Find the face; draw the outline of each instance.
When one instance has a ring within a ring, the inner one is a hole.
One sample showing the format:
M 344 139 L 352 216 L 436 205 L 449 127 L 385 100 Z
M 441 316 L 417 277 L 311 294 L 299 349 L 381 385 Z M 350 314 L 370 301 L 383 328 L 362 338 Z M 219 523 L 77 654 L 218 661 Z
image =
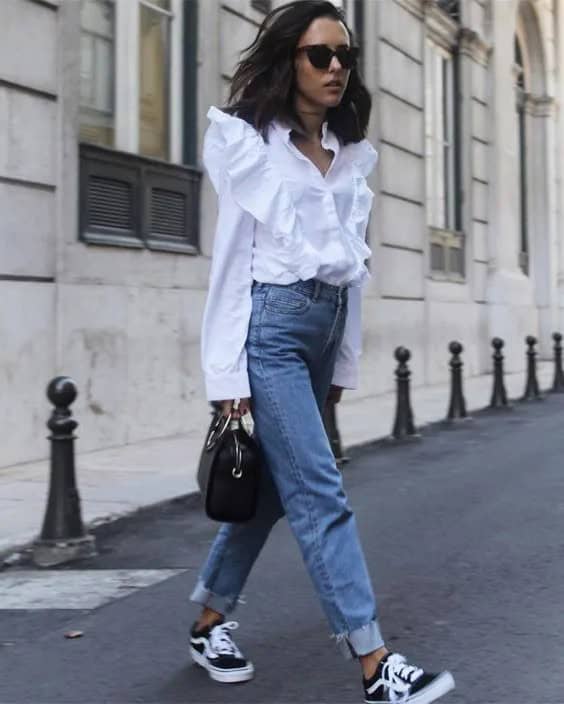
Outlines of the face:
M 330 107 L 334 107 L 339 104 L 346 89 L 350 74 L 350 70 L 345 69 L 340 63 L 337 56 L 333 56 L 329 66 L 325 69 L 320 69 L 313 66 L 305 51 L 297 51 L 294 61 L 297 97 L 311 107 L 325 110 Z M 307 45 L 324 44 L 335 50 L 340 46 L 350 46 L 350 40 L 346 29 L 342 22 L 328 17 L 319 17 L 313 21 L 299 39 L 297 47 L 302 47 Z

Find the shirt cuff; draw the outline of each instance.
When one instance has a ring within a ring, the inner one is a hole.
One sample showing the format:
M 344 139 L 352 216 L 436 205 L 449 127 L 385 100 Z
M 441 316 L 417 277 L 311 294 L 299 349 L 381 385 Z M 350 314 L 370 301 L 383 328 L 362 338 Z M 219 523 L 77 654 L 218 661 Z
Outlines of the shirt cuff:
M 217 401 L 241 398 L 247 398 L 251 396 L 249 379 L 246 371 L 223 374 L 219 376 L 205 375 L 206 394 L 208 401 Z
M 340 365 L 335 367 L 335 368 L 331 384 L 352 390 L 358 387 L 358 366 Z

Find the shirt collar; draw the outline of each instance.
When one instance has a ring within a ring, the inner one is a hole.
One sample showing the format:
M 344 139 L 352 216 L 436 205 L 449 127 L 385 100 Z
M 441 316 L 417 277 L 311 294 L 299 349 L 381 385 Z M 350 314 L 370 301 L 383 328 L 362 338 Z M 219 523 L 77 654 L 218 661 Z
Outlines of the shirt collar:
M 321 132 L 321 144 L 324 149 L 329 149 L 333 151 L 336 157 L 339 151 L 339 141 L 336 136 L 328 127 L 328 122 L 327 120 L 322 123 Z M 277 119 L 273 119 L 273 123 L 274 129 L 278 132 L 287 145 L 290 141 L 290 135 L 293 128 L 288 124 Z

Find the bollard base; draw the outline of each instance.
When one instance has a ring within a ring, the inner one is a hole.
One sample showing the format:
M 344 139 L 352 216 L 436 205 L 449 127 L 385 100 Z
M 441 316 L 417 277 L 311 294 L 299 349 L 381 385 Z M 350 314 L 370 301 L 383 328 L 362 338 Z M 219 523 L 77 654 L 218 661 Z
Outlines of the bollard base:
M 484 410 L 490 411 L 495 413 L 499 412 L 510 411 L 514 411 L 515 407 L 514 402 L 509 402 L 504 405 L 502 404 L 490 405 Z
M 391 434 L 384 440 L 390 444 L 398 444 L 407 442 L 411 442 L 420 441 L 422 438 L 422 434 L 418 432 L 415 433 L 402 435 L 397 437 Z
M 39 567 L 51 567 L 79 559 L 97 556 L 95 537 L 89 533 L 79 538 L 64 540 L 52 541 L 38 539 L 33 545 L 32 554 L 32 559 L 35 565 Z
M 442 421 L 442 427 L 449 429 L 453 429 L 461 427 L 466 423 L 471 422 L 474 420 L 473 416 L 467 415 L 462 417 L 447 418 Z

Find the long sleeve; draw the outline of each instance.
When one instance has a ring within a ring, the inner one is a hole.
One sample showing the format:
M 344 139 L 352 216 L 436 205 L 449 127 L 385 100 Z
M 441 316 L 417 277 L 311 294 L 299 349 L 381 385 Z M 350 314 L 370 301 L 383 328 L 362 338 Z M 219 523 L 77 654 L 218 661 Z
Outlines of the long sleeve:
M 247 356 L 245 346 L 252 305 L 251 292 L 252 281 L 251 266 L 254 225 L 254 218 L 237 204 L 232 196 L 228 179 L 223 179 L 219 192 L 219 208 L 213 249 L 208 292 L 203 319 L 201 339 L 201 360 L 205 378 L 206 394 L 209 401 L 248 397 L 251 395 L 247 369 Z
M 348 288 L 348 310 L 343 339 L 337 355 L 332 383 L 347 389 L 356 389 L 358 385 L 359 367 L 359 361 L 362 349 L 361 313 L 362 297 L 362 289 L 360 285 Z

